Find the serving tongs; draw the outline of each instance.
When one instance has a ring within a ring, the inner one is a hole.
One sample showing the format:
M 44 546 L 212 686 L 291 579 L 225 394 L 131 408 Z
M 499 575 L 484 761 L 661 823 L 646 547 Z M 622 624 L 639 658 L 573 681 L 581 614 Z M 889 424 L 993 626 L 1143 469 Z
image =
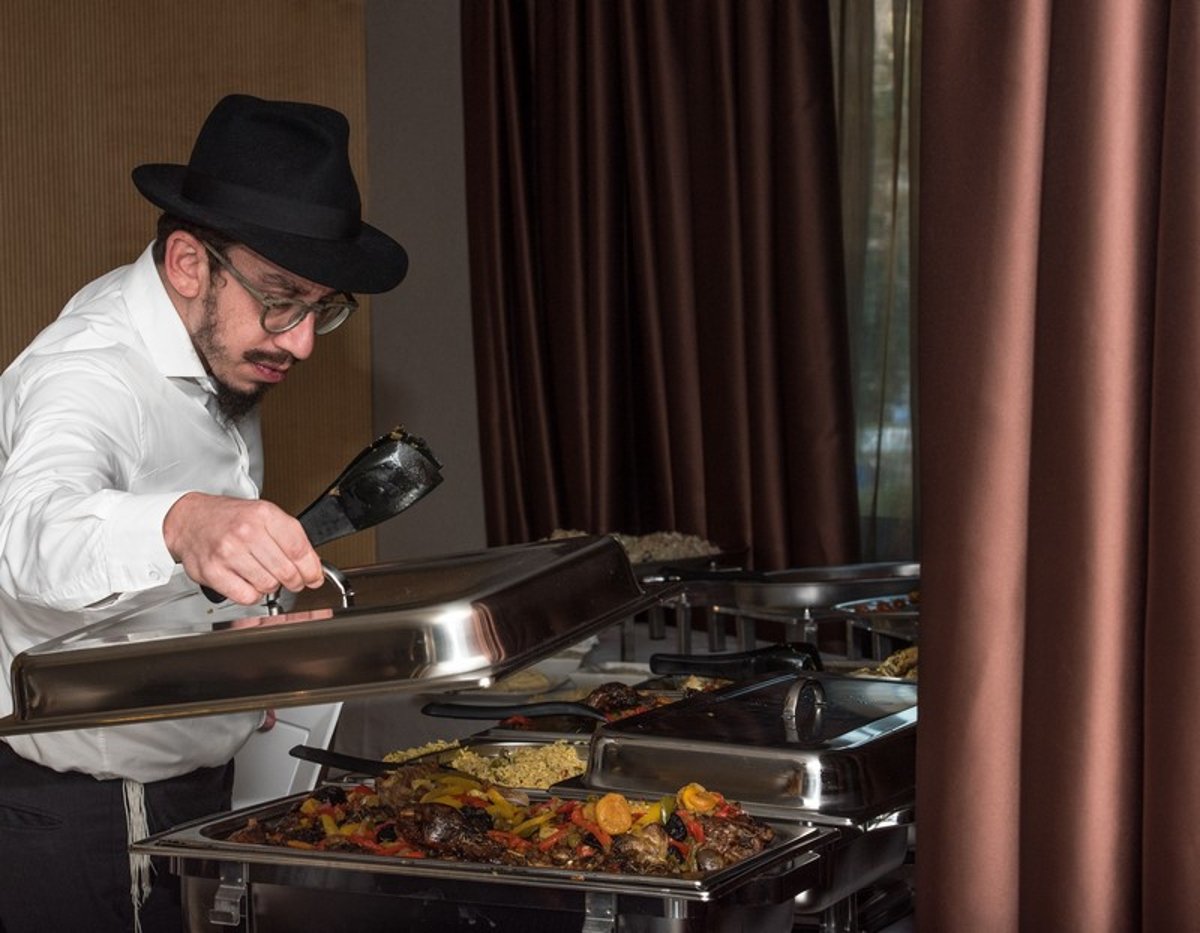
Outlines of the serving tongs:
M 375 776 L 384 776 L 400 767 L 401 763 L 366 758 L 303 745 L 296 745 L 289 750 L 289 755 L 295 758 L 326 766 L 337 768 L 348 772 L 368 774 Z
M 314 548 L 359 531 L 375 526 L 407 509 L 441 483 L 441 464 L 423 439 L 398 426 L 388 433 L 376 439 L 356 456 L 322 494 L 300 513 L 297 518 Z M 325 575 L 347 596 L 344 579 L 336 569 L 323 564 Z M 201 589 L 212 602 L 221 602 L 225 597 L 206 586 Z M 273 606 L 276 599 L 268 597 L 268 606 Z
M 818 650 L 809 642 L 787 642 L 746 651 L 700 655 L 690 654 L 652 654 L 649 659 L 650 671 L 657 674 L 683 674 L 719 678 L 735 681 L 750 680 L 770 673 L 823 671 L 823 667 Z

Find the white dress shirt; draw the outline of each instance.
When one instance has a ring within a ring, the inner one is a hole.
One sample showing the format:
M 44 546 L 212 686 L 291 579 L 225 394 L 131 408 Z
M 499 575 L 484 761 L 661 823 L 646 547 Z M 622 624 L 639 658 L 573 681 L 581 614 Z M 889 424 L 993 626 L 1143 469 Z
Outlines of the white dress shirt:
M 230 428 L 218 422 L 209 411 L 215 390 L 163 285 L 148 247 L 134 264 L 111 271 L 76 293 L 63 311 L 0 376 L 0 662 L 7 678 L 0 694 L 0 714 L 12 714 L 10 671 L 14 656 L 32 646 L 95 621 L 179 593 L 192 594 L 179 614 L 193 618 L 211 606 L 168 553 L 161 533 L 164 515 L 189 490 L 256 499 L 262 479 L 261 433 L 255 413 Z M 16 753 L 54 769 L 148 782 L 227 762 L 262 720 L 260 712 L 5 737 Z

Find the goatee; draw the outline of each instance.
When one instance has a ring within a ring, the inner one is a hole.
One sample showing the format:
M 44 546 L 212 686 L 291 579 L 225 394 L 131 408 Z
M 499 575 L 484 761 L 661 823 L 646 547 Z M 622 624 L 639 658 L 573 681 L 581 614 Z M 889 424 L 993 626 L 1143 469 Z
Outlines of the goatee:
M 214 379 L 216 386 L 216 403 L 222 421 L 229 425 L 235 424 L 252 411 L 262 399 L 267 387 L 261 386 L 252 392 L 243 392 L 236 390 L 219 380 Z
M 213 380 L 216 386 L 216 401 L 220 420 L 227 425 L 235 424 L 252 411 L 258 404 L 269 386 L 264 383 L 249 391 L 239 391 L 213 375 Z M 210 292 L 204 302 L 204 318 L 192 338 L 211 375 L 213 372 L 213 361 L 230 357 L 217 337 L 217 304 L 215 294 Z M 252 351 L 245 354 L 245 358 L 252 361 L 258 360 L 268 362 L 274 359 L 270 353 Z

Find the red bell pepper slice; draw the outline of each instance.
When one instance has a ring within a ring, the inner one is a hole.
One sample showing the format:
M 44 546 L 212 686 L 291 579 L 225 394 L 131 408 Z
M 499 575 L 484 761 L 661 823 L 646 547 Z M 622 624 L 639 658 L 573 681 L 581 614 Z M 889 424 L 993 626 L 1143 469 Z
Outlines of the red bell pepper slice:
M 593 835 L 593 836 L 601 845 L 606 851 L 610 848 L 612 843 L 612 839 L 610 835 L 593 822 L 588 820 L 584 817 L 582 808 L 577 808 L 571 813 L 570 817 L 571 821 Z
M 690 812 L 683 810 L 676 810 L 689 833 L 699 844 L 703 844 L 705 840 L 705 835 L 701 825 Z
M 487 835 L 492 838 L 518 850 L 524 850 L 530 847 L 531 842 L 511 832 L 500 830 L 488 830 Z
M 537 844 L 538 849 L 543 852 L 547 851 L 560 841 L 569 831 L 569 827 L 563 825 L 544 839 L 540 840 Z

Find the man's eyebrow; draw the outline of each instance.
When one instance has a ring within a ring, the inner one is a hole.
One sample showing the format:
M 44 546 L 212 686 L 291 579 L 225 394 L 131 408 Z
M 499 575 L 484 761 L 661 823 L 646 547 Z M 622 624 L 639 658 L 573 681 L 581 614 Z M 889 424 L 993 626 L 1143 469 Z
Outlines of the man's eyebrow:
M 261 281 L 264 287 L 277 290 L 284 293 L 288 297 L 294 297 L 305 292 L 297 282 L 289 276 L 283 273 L 272 271 L 267 271 L 262 274 Z

